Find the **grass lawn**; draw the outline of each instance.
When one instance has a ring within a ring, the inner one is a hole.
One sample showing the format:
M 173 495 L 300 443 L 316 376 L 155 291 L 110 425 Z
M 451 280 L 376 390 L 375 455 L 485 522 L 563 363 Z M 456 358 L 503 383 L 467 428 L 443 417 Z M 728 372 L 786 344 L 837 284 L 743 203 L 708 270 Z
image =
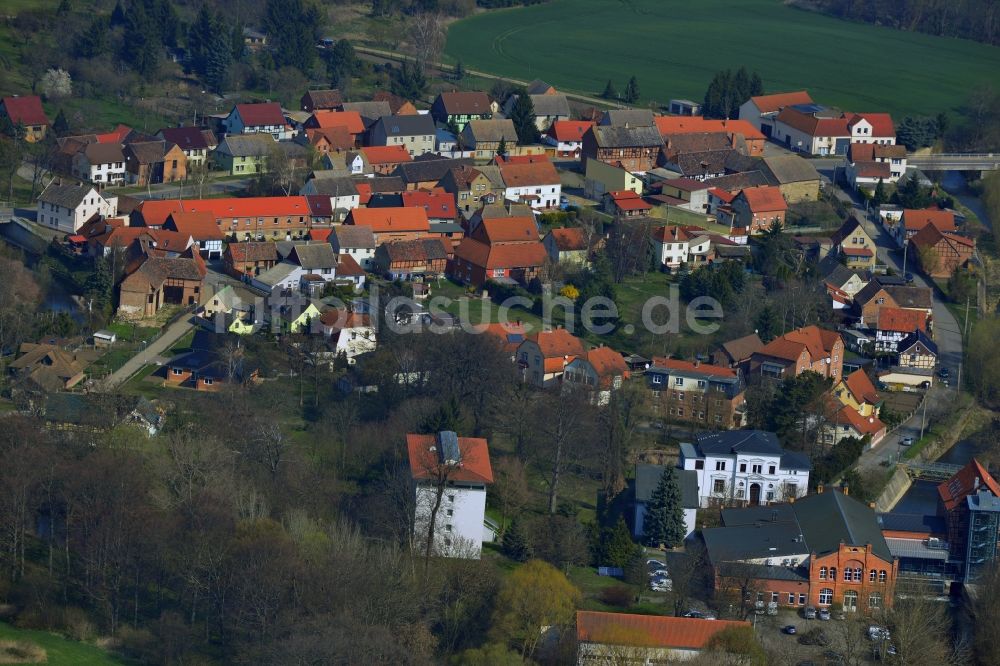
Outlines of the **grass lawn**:
M 169 348 L 169 353 L 171 356 L 191 351 L 191 346 L 195 336 L 196 330 L 192 329 L 182 336 L 173 346 Z
M 1000 49 L 966 40 L 940 37 L 844 21 L 787 6 L 780 0 L 703 0 L 695 3 L 678 0 L 633 0 L 624 3 L 601 0 L 554 0 L 545 4 L 480 13 L 450 26 L 445 54 L 469 68 L 527 80 L 542 78 L 558 88 L 597 96 L 610 78 L 621 92 L 632 74 L 639 80 L 643 102 L 665 103 L 679 97 L 701 100 L 714 72 L 743 64 L 760 73 L 768 92 L 808 88 L 817 101 L 855 111 L 887 111 L 900 116 L 908 114 L 931 114 L 958 108 L 972 91 L 996 80 L 1000 65 Z
M 41 647 L 46 651 L 47 659 L 43 662 L 49 666 L 113 666 L 127 663 L 110 655 L 96 646 L 69 640 L 48 632 L 18 629 L 4 623 L 0 623 L 0 640 L 8 640 L 29 641 Z

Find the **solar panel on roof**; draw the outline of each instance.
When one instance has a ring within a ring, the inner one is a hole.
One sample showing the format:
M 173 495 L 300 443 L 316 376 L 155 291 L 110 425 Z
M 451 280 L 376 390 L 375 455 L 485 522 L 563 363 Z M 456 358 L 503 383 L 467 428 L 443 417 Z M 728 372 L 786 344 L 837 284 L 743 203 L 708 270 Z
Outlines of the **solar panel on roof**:
M 517 333 L 509 333 L 507 336 L 508 342 L 515 342 L 519 343 L 524 341 L 525 338 L 523 334 Z
M 461 461 L 461 456 L 457 434 L 453 431 L 441 431 L 438 435 L 439 450 L 442 462 L 446 464 L 456 464 Z

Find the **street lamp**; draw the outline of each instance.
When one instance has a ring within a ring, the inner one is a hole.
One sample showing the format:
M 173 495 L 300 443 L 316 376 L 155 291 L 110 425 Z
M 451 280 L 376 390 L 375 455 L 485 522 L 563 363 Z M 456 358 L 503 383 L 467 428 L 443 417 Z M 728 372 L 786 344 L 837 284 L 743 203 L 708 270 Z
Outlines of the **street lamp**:
M 906 272 L 907 254 L 908 249 L 909 241 L 908 239 L 904 239 L 904 252 L 902 272 L 905 279 Z

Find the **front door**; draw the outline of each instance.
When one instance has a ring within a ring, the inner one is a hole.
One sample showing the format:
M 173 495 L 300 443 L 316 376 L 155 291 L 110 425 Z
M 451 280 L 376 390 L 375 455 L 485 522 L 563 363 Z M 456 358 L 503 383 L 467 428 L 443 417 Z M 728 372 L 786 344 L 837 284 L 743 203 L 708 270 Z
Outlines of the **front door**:
M 844 609 L 848 612 L 857 612 L 858 594 L 856 591 L 850 590 L 845 592 L 844 597 Z
M 752 483 L 749 489 L 749 501 L 750 505 L 759 505 L 760 501 L 761 487 L 759 483 Z

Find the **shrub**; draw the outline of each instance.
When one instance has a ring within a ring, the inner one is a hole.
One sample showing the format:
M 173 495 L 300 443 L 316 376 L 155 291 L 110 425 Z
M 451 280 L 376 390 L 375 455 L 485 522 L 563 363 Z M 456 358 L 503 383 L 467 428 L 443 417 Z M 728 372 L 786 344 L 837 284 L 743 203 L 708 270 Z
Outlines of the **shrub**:
M 599 596 L 600 601 L 607 605 L 622 608 L 626 608 L 631 605 L 634 597 L 632 592 L 628 587 L 621 585 L 616 585 L 602 589 Z

